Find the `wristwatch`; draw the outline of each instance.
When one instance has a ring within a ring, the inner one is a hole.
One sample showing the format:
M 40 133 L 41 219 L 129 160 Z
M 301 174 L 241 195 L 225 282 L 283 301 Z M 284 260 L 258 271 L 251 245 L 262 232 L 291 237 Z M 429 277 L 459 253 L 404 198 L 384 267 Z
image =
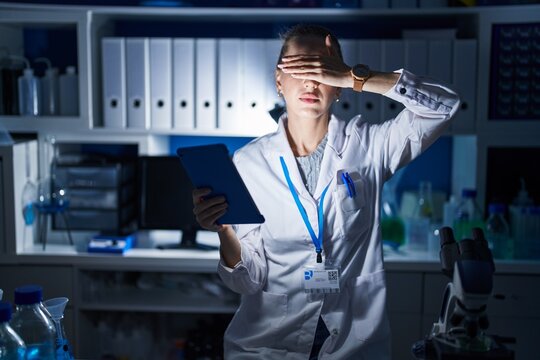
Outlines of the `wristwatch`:
M 370 70 L 368 66 L 363 64 L 357 64 L 352 67 L 351 72 L 354 82 L 353 87 L 354 91 L 361 92 L 364 84 L 370 76 L 371 74 Z

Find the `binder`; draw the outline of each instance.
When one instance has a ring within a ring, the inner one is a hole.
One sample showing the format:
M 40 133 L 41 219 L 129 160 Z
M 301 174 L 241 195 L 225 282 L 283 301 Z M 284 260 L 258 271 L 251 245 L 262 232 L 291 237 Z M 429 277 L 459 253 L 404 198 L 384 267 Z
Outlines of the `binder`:
M 196 129 L 201 130 L 215 130 L 217 123 L 217 86 L 216 82 L 217 78 L 217 39 L 196 39 L 196 75 L 195 79 L 196 83 Z
M 154 129 L 172 129 L 172 40 L 169 38 L 150 38 L 150 83 L 151 113 L 151 127 Z
M 475 128 L 476 100 L 476 89 L 477 85 L 476 81 L 477 49 L 477 41 L 473 39 L 454 40 L 453 63 L 452 79 L 453 87 L 461 97 L 461 109 L 457 112 L 452 124 L 452 131 L 459 132 L 473 132 Z
M 192 130 L 195 126 L 195 40 L 191 38 L 177 38 L 173 40 L 173 63 L 172 67 L 173 77 L 173 128 L 181 130 Z
M 275 78 L 277 65 L 282 44 L 281 40 L 275 39 L 266 39 L 265 42 L 265 61 L 264 74 L 263 74 L 265 81 L 265 112 L 263 128 L 264 132 L 275 131 L 277 128 L 277 119 L 284 109 L 285 104 L 283 98 L 278 95 L 277 87 Z M 274 115 L 276 119 L 273 118 Z
M 242 39 L 243 70 L 242 78 L 243 88 L 243 99 L 241 111 L 241 121 L 242 127 L 247 133 L 258 135 L 262 134 L 262 125 L 265 123 L 263 119 L 267 116 L 264 108 L 265 98 L 265 81 L 261 74 L 261 69 L 266 69 L 265 42 L 261 39 Z
M 127 38 L 125 43 L 126 47 L 126 83 L 127 105 L 127 126 L 131 128 L 146 129 L 150 128 L 150 92 L 149 83 L 150 79 L 149 62 L 149 38 Z
M 452 40 L 448 39 L 438 39 L 436 40 L 429 40 L 428 45 L 428 76 L 445 83 L 450 84 L 452 80 Z
M 220 39 L 218 42 L 218 128 L 227 131 L 233 131 L 241 132 L 243 123 L 240 109 L 242 105 L 242 43 L 242 39 Z
M 420 39 L 406 39 L 405 42 L 405 55 L 404 68 L 409 71 L 410 71 L 416 75 L 423 76 L 427 75 L 427 70 L 428 52 L 427 41 Z
M 339 97 L 339 101 L 333 103 L 333 113 L 339 118 L 348 121 L 358 113 L 357 96 L 356 92 L 351 88 L 343 88 Z M 356 51 L 357 44 L 355 40 L 347 39 L 340 41 L 344 62 L 351 67 L 358 63 L 357 50 Z
M 103 109 L 104 107 L 103 119 L 104 127 L 109 128 L 125 128 L 127 119 L 126 112 L 126 91 L 125 50 L 125 38 L 102 38 L 102 73 L 103 95 Z
M 391 72 L 399 69 L 403 67 L 404 62 L 405 48 L 403 40 L 382 40 L 382 71 Z M 382 122 L 396 117 L 403 109 L 403 105 L 386 97 L 383 97 L 382 102 Z

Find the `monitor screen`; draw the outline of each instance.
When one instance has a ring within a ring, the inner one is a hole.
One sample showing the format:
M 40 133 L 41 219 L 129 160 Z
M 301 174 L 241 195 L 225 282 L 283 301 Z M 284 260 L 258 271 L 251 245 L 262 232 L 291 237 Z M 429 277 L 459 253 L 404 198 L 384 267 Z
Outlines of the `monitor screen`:
M 182 230 L 182 238 L 180 242 L 170 247 L 189 248 L 204 248 L 195 242 L 196 232 L 200 227 L 196 221 L 193 211 L 192 191 L 193 187 L 177 156 L 141 156 L 139 160 L 139 229 L 154 230 Z

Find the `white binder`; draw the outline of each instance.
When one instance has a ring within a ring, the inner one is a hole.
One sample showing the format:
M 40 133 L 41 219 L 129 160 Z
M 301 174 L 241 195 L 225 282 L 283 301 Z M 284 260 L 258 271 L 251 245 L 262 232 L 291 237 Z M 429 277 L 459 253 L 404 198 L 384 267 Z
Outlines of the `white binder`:
M 391 72 L 403 68 L 405 51 L 404 50 L 404 40 L 382 40 L 382 71 Z M 403 109 L 403 105 L 386 97 L 383 97 L 382 104 L 382 122 L 396 117 Z
M 172 129 L 172 40 L 169 38 L 150 38 L 150 86 L 151 108 L 151 127 L 154 129 Z
M 265 81 L 265 108 L 264 106 L 265 113 L 263 131 L 274 131 L 277 127 L 276 122 L 270 113 L 272 110 L 272 114 L 277 114 L 278 109 L 285 106 L 283 98 L 278 95 L 275 76 L 276 74 L 277 65 L 282 44 L 281 40 L 275 39 L 267 39 L 265 42 L 265 61 L 264 74 L 263 74 Z
M 145 38 L 126 38 L 126 83 L 127 105 L 127 125 L 130 128 L 147 129 L 150 127 L 150 94 L 149 81 L 150 77 L 149 68 L 149 39 Z
M 452 80 L 452 40 L 448 39 L 438 39 L 436 40 L 429 40 L 428 45 L 428 76 L 447 84 L 450 84 Z
M 241 132 L 243 123 L 240 109 L 242 105 L 242 39 L 218 39 L 218 128 L 226 131 Z
M 183 130 L 192 130 L 195 126 L 195 40 L 191 38 L 177 38 L 173 40 L 173 63 L 172 67 L 173 77 L 173 128 Z
M 358 105 L 357 107 L 358 98 L 357 93 L 351 88 L 343 88 L 339 97 L 339 101 L 333 103 L 333 113 L 339 118 L 348 121 L 354 116 L 358 114 Z M 356 41 L 351 39 L 346 39 L 340 41 L 344 62 L 351 67 L 358 63 L 357 51 L 356 47 L 357 47 Z
M 417 75 L 422 76 L 426 76 L 428 67 L 427 63 L 428 59 L 428 52 L 427 40 L 419 39 L 406 39 L 405 42 L 405 55 L 404 68 L 409 71 Z
M 476 77 L 477 73 L 476 69 L 477 59 L 477 41 L 473 39 L 454 40 L 453 55 L 453 87 L 459 95 L 461 100 L 461 107 L 452 123 L 452 130 L 456 132 L 464 132 L 469 133 L 475 131 L 476 95 Z
M 196 39 L 196 75 L 195 79 L 196 83 L 196 129 L 201 130 L 215 130 L 217 123 L 217 101 L 216 97 L 217 91 L 217 86 L 216 82 L 217 78 L 217 39 Z
M 380 40 L 358 40 L 357 43 L 358 63 L 364 64 L 368 66 L 373 70 L 377 70 L 381 68 L 382 64 L 381 56 L 382 46 Z M 377 123 L 382 122 L 381 116 L 382 96 L 378 94 L 366 92 L 363 92 L 357 95 L 358 99 L 358 112 L 363 116 L 361 117 L 371 123 Z
M 241 110 L 241 119 L 242 127 L 248 134 L 259 135 L 263 133 L 264 119 L 268 116 L 265 110 L 265 93 L 266 83 L 264 77 L 261 76 L 261 69 L 267 69 L 265 51 L 265 41 L 262 39 L 242 39 L 243 69 L 244 69 L 242 78 L 243 86 L 243 104 Z
M 125 51 L 125 42 L 124 38 L 102 38 L 102 72 L 104 120 L 104 127 L 109 128 L 126 128 L 126 90 Z

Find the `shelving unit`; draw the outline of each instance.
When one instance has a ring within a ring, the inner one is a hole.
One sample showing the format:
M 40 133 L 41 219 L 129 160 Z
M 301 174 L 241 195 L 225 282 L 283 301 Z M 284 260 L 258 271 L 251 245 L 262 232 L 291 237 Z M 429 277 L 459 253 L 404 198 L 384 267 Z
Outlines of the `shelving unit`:
M 492 7 L 425 9 L 300 9 L 150 8 L 55 6 L 41 6 L 0 3 L 0 45 L 9 48 L 11 53 L 22 55 L 24 46 L 24 30 L 36 26 L 43 28 L 66 28 L 76 32 L 76 44 L 67 44 L 76 49 L 79 80 L 79 117 L 29 117 L 0 115 L 0 128 L 19 133 L 36 133 L 39 141 L 40 173 L 45 173 L 44 140 L 47 135 L 54 135 L 58 143 L 69 145 L 90 143 L 136 145 L 140 154 L 163 154 L 168 152 L 169 137 L 176 135 L 203 136 L 257 136 L 231 131 L 110 129 L 103 127 L 101 77 L 101 38 L 108 36 L 146 36 L 232 38 L 273 38 L 283 26 L 300 22 L 320 23 L 333 29 L 344 39 L 400 39 L 402 29 L 417 29 L 430 30 L 455 28 L 458 39 L 477 40 L 477 61 L 471 63 L 476 81 L 475 122 L 453 126 L 447 135 L 468 135 L 477 139 L 476 180 L 480 203 L 485 203 L 484 185 L 486 181 L 488 149 L 493 146 L 520 147 L 540 147 L 540 119 L 526 121 L 504 120 L 493 121 L 488 118 L 491 35 L 493 24 L 522 23 L 540 23 L 540 5 Z M 162 254 L 146 249 L 139 249 L 122 258 L 77 254 L 72 248 L 55 253 L 54 246 L 46 253 L 11 236 L 5 239 L 0 235 L 0 271 L 10 279 L 4 290 L 16 286 L 15 282 L 30 281 L 44 284 L 46 297 L 70 296 L 68 335 L 74 341 L 77 357 L 97 357 L 95 342 L 99 335 L 99 320 L 112 314 L 143 315 L 148 319 L 189 323 L 198 317 L 231 316 L 238 304 L 238 297 L 232 296 L 225 301 L 216 297 L 186 297 L 181 291 L 164 289 L 144 290 L 126 283 L 106 288 L 107 297 L 97 297 L 87 293 L 85 287 L 97 285 L 91 274 L 143 273 L 214 274 L 219 254 L 197 258 L 186 258 L 185 254 Z M 389 294 L 389 306 L 394 342 L 395 359 L 406 359 L 411 341 L 420 339 L 426 334 L 438 311 L 444 280 L 435 261 L 422 259 L 415 263 L 387 262 Z M 517 359 L 525 359 L 535 344 L 519 327 L 539 321 L 540 317 L 530 299 L 540 299 L 538 292 L 524 293 L 511 289 L 521 297 L 515 298 L 512 306 L 519 310 L 517 321 L 497 307 L 493 332 L 508 336 L 517 331 L 522 338 Z M 523 280 L 525 289 L 537 289 L 540 270 L 537 263 L 511 264 L 503 266 L 504 285 Z M 0 186 L 7 173 L 6 161 L 0 157 Z M 13 208 L 0 208 L 0 226 L 4 217 Z

